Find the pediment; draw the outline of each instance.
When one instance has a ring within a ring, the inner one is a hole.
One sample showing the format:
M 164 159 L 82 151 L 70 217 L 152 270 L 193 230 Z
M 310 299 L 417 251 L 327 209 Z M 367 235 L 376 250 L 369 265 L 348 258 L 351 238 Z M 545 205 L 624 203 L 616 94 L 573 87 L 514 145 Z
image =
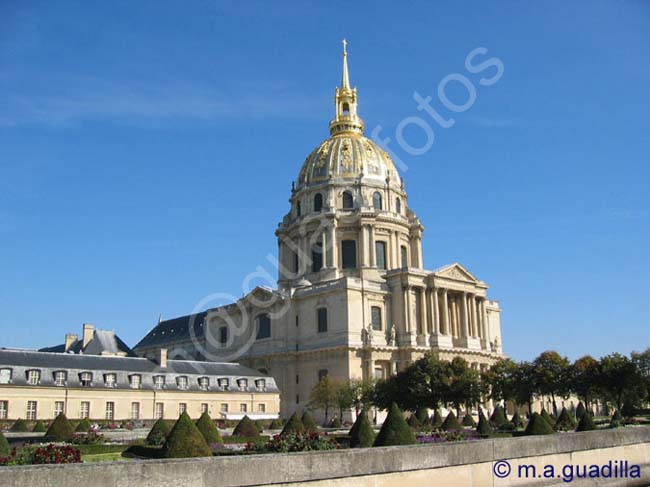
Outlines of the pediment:
M 480 282 L 477 278 L 461 265 L 457 263 L 454 263 L 435 271 L 435 275 L 441 277 L 457 280 L 471 282 L 476 283 Z

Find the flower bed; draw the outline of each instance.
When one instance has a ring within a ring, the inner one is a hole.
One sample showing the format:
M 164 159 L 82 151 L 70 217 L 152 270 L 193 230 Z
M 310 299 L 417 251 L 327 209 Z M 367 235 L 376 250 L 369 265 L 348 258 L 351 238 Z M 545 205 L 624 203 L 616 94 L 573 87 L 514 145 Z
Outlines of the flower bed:
M 9 457 L 0 458 L 0 466 L 30 465 L 43 464 L 58 464 L 81 463 L 81 454 L 79 450 L 71 446 L 67 445 L 59 446 L 50 444 L 44 447 L 24 447 L 19 449 L 13 448 Z

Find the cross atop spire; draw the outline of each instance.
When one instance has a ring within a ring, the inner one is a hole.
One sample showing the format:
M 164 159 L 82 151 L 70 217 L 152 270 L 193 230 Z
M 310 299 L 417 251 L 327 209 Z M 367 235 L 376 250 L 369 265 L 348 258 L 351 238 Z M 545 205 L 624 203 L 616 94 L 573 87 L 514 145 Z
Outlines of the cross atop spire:
M 342 40 L 343 49 L 342 56 L 342 80 L 340 88 L 336 88 L 335 97 L 335 117 L 330 123 L 330 134 L 348 133 L 363 134 L 364 126 L 363 122 L 357 114 L 357 95 L 356 88 L 351 88 L 349 78 L 347 58 L 347 39 Z
M 342 84 L 341 89 L 350 89 L 349 76 L 348 72 L 347 57 L 347 40 L 343 38 L 342 42 L 343 46 L 343 59 L 342 80 Z

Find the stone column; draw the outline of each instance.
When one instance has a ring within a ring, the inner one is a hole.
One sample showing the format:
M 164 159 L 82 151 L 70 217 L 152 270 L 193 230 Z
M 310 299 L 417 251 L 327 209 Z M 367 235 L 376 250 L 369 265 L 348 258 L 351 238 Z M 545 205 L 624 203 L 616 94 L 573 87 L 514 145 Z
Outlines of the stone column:
M 336 221 L 332 221 L 331 228 L 330 230 L 331 234 L 330 242 L 331 248 L 331 262 L 332 260 L 331 267 L 334 268 L 339 268 L 338 255 L 338 244 L 336 226 Z
M 375 233 L 373 225 L 369 225 L 368 230 L 369 228 L 369 257 L 370 255 L 369 264 L 372 268 L 377 266 L 376 262 L 375 247 Z
M 461 297 L 462 323 L 462 336 L 469 337 L 469 326 L 468 319 L 469 317 L 468 312 L 467 299 L 467 295 L 464 291 Z
M 452 332 L 452 336 L 458 337 L 458 326 L 457 305 L 456 298 L 453 294 L 450 297 L 450 314 L 451 320 L 450 318 Z
M 422 245 L 422 240 L 420 236 L 419 235 L 416 239 L 417 260 L 418 258 L 417 266 L 420 270 L 424 268 L 423 262 Z
M 410 289 L 408 286 L 403 287 L 404 299 L 403 298 L 404 307 L 405 331 L 410 334 L 412 330 L 411 325 L 411 305 L 410 300 L 411 302 L 410 296 L 411 294 Z
M 419 331 L 422 335 L 426 335 L 427 331 L 426 316 L 426 309 L 425 288 L 419 288 L 417 292 L 419 296 L 419 308 L 416 310 L 418 315 L 419 327 Z
M 446 334 L 450 334 L 449 317 L 449 309 L 448 300 L 447 289 L 442 289 L 442 320 L 443 332 Z
M 441 332 L 439 320 L 439 309 L 438 294 L 437 289 L 431 289 L 432 311 L 432 326 L 433 330 L 432 332 L 436 334 L 440 334 Z
M 486 299 L 482 299 L 484 300 L 481 300 L 481 311 L 484 329 L 484 339 L 488 345 L 489 347 L 490 337 L 491 339 L 490 334 L 489 323 L 487 315 L 486 303 Z
M 478 336 L 477 326 L 477 322 L 476 315 L 477 317 L 476 308 L 476 297 L 470 293 L 469 297 L 470 313 L 470 324 L 471 322 L 470 330 L 470 334 L 473 338 Z
M 322 260 L 322 268 L 327 268 L 328 266 L 328 262 L 327 260 L 328 254 L 327 243 L 328 245 L 327 234 L 327 229 L 322 232 L 321 240 Z
M 360 254 L 360 261 L 361 267 L 368 267 L 367 237 L 367 229 L 365 225 L 361 225 L 359 233 L 359 246 L 358 250 Z

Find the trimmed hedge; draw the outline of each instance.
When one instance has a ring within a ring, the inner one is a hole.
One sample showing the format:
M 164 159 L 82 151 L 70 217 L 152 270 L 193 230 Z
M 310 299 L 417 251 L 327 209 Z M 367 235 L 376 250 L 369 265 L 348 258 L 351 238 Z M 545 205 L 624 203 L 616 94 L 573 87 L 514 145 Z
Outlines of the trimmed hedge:
M 54 420 L 50 426 L 45 434 L 45 438 L 51 438 L 57 441 L 62 441 L 60 442 L 68 441 L 72 439 L 74 435 L 74 430 L 64 413 L 60 413 Z
M 1 430 L 0 431 L 0 458 L 3 457 L 7 457 L 10 455 L 11 449 L 7 440 Z
M 461 431 L 463 428 L 457 419 L 453 411 L 450 411 L 446 418 L 441 427 L 445 431 Z
M 476 423 L 473 418 L 470 412 L 468 410 L 463 418 L 462 423 L 463 426 L 472 427 L 472 428 L 476 426 Z
M 171 429 L 168 423 L 162 419 L 158 419 L 154 424 L 148 435 L 146 439 L 147 444 L 151 446 L 161 446 L 164 442 Z
M 342 426 L 342 424 L 340 420 L 336 415 L 330 422 L 329 425 L 330 428 L 341 428 Z
M 443 419 L 439 411 L 437 410 L 436 410 L 431 420 L 431 422 L 433 429 L 440 429 L 442 425 L 443 421 Z
M 208 445 L 222 445 L 223 441 L 219 432 L 207 411 L 202 413 L 201 417 L 197 420 L 196 425 L 199 431 L 202 435 Z
M 283 427 L 283 421 L 279 418 L 277 418 L 272 421 L 268 429 L 275 430 L 284 428 Z
M 262 444 L 267 442 L 270 440 L 270 436 L 266 435 L 259 435 L 261 436 L 253 437 L 229 436 L 222 437 L 223 444 L 246 444 L 250 443 L 255 444 Z
M 499 428 L 507 421 L 508 421 L 505 412 L 504 408 L 500 405 L 496 405 L 494 410 L 490 418 L 490 422 L 494 427 Z
M 260 432 L 254 422 L 246 415 L 239 421 L 239 422 L 232 432 L 232 436 L 255 437 L 260 436 Z
M 418 408 L 415 413 L 415 417 L 419 420 L 420 425 L 426 425 L 430 424 L 430 418 L 426 409 L 422 408 Z
M 79 450 L 82 455 L 92 455 L 113 453 L 122 452 L 128 449 L 131 445 L 121 445 L 99 444 L 84 444 L 80 445 L 75 445 L 75 448 Z
M 546 420 L 548 424 L 552 427 L 554 427 L 555 423 L 554 419 L 553 419 L 545 409 L 542 409 L 541 413 L 539 414 L 543 417 L 542 418 Z
M 123 451 L 122 456 L 127 457 L 137 457 L 151 459 L 158 459 L 165 458 L 163 449 L 158 447 L 153 446 L 131 445 L 127 449 Z
M 483 412 L 481 408 L 479 411 L 479 420 L 477 425 L 476 430 L 479 435 L 483 437 L 488 437 L 493 434 L 493 430 L 489 422 Z
M 212 456 L 212 452 L 201 433 L 189 416 L 186 412 L 183 412 L 167 437 L 163 449 L 163 454 L 165 458 L 182 458 L 203 457 Z
M 311 415 L 308 411 L 304 411 L 301 420 L 302 423 L 306 432 L 316 432 L 318 431 L 318 427 L 315 421 Z
M 305 428 L 300 418 L 295 412 L 294 412 L 282 430 L 281 435 L 296 434 L 300 434 L 305 432 Z
M 10 430 L 12 432 L 29 432 L 29 429 L 27 424 L 25 420 L 19 418 L 15 421 Z
M 376 435 L 369 421 L 366 411 L 362 411 L 357 418 L 349 433 L 350 439 L 349 444 L 350 448 L 363 447 L 372 447 L 376 439 Z
M 375 440 L 373 446 L 409 445 L 417 443 L 417 440 L 413 432 L 404 419 L 402 413 L 394 402 L 389 409 L 387 418 L 383 424 L 381 429 Z
M 88 418 L 83 418 L 78 424 L 75 429 L 76 432 L 80 433 L 85 432 L 83 433 L 88 432 L 91 428 L 91 424 Z
M 555 423 L 554 427 L 556 431 L 573 431 L 576 427 L 576 422 L 571 413 L 565 408 L 563 408 L 558 418 Z
M 576 429 L 577 432 L 588 431 L 596 430 L 597 428 L 594 423 L 592 415 L 587 412 L 585 412 L 582 416 L 580 420 Z
M 578 421 L 581 419 L 584 414 L 585 414 L 586 410 L 585 406 L 582 401 L 580 401 L 576 409 L 576 417 Z
M 553 434 L 554 430 L 553 429 L 547 420 L 543 418 L 543 416 L 538 413 L 533 413 L 527 426 L 525 431 L 525 435 L 540 435 Z
M 32 430 L 32 432 L 38 433 L 42 433 L 46 432 L 46 429 L 44 423 L 41 421 L 36 421 Z
M 515 427 L 519 428 L 523 426 L 523 421 L 519 414 L 518 410 L 515 410 L 515 412 L 510 420 Z
M 408 425 L 414 430 L 419 431 L 421 427 L 421 423 L 415 415 L 416 414 L 411 414 L 407 420 Z

